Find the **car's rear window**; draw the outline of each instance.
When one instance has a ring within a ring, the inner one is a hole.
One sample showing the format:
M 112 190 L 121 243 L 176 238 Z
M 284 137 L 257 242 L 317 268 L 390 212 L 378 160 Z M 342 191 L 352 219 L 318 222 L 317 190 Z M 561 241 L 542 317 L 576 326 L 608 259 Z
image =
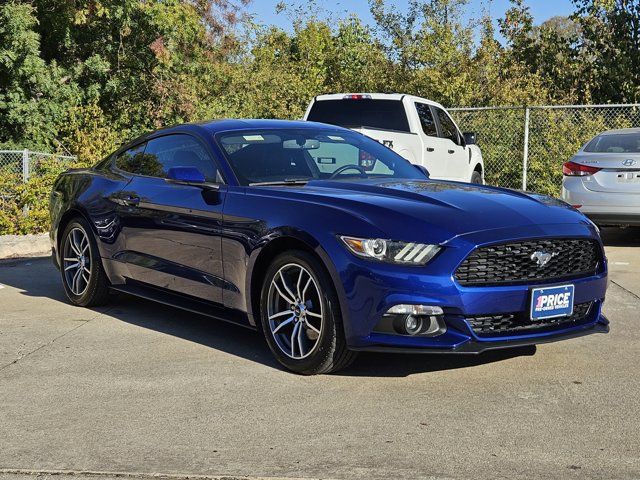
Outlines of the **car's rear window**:
M 640 133 L 627 133 L 623 134 L 610 134 L 597 136 L 585 147 L 584 151 L 592 153 L 640 153 Z
M 410 131 L 404 105 L 400 100 L 352 99 L 315 101 L 306 120 L 336 125 L 348 128 L 365 127 L 406 132 Z

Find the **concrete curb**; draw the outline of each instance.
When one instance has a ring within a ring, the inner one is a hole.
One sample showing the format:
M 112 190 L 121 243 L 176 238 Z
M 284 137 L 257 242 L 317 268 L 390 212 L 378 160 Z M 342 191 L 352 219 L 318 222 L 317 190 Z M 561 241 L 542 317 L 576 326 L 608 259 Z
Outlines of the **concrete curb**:
M 120 479 L 138 479 L 143 480 L 147 479 L 160 480 L 315 480 L 307 477 L 274 477 L 252 476 L 222 475 L 179 474 L 150 473 L 98 471 L 72 470 L 40 470 L 0 468 L 0 475 L 15 475 L 40 477 L 45 476 L 73 476 L 79 479 L 97 478 Z
M 51 246 L 48 233 L 42 234 L 18 235 L 6 235 L 0 236 L 0 259 L 45 256 L 51 254 Z

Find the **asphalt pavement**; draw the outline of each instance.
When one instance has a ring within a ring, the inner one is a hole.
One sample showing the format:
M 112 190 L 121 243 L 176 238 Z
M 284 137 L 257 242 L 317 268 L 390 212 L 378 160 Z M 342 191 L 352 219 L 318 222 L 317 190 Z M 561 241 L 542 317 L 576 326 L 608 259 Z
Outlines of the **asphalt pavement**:
M 334 375 L 302 377 L 284 371 L 276 364 L 258 333 L 123 295 L 107 307 L 91 310 L 71 306 L 65 300 L 58 273 L 47 258 L 0 262 L 0 477 L 15 480 L 34 478 L 143 478 L 153 475 L 169 478 L 250 477 L 364 479 L 480 478 L 640 478 L 640 230 L 604 230 L 612 278 L 604 311 L 611 321 L 611 332 L 522 350 L 498 352 L 475 357 L 455 356 L 363 354 L 351 368 Z

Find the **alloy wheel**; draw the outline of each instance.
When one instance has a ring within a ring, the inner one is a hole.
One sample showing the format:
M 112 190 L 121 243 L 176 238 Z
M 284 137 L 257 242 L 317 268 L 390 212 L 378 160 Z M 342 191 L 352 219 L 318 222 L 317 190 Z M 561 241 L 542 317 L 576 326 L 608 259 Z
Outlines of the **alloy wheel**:
M 298 360 L 308 357 L 318 346 L 323 326 L 323 316 L 322 293 L 316 281 L 309 271 L 299 264 L 291 263 L 281 266 L 272 279 L 269 287 L 267 301 L 267 315 L 270 332 L 279 348 L 288 357 Z
M 86 290 L 89 284 L 91 277 L 91 252 L 90 243 L 87 233 L 82 229 L 77 227 L 70 230 L 65 240 L 63 255 L 63 264 L 64 278 L 67 286 L 72 293 L 77 296 L 81 296 Z

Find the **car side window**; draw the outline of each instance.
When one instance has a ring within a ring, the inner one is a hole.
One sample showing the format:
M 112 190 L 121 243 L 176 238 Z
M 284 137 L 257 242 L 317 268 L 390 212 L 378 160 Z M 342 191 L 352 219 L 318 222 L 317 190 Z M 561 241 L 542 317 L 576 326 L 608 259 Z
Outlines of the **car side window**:
M 121 170 L 130 173 L 137 174 L 143 159 L 146 142 L 133 147 L 121 153 L 116 157 L 115 162 L 116 167 Z
M 421 103 L 415 103 L 416 110 L 422 127 L 423 132 L 428 136 L 437 137 L 438 135 L 436 124 L 431 110 L 429 105 Z
M 214 161 L 202 145 L 195 139 L 189 135 L 183 134 L 173 134 L 152 139 L 148 141 L 144 154 L 144 162 L 139 173 L 143 175 L 163 178 L 167 177 L 169 169 L 176 167 L 195 167 L 202 173 L 208 182 L 221 182 L 222 180 Z
M 455 125 L 446 112 L 442 109 L 434 107 L 440 124 L 441 130 L 441 137 L 449 139 L 459 146 L 460 142 L 458 131 Z

